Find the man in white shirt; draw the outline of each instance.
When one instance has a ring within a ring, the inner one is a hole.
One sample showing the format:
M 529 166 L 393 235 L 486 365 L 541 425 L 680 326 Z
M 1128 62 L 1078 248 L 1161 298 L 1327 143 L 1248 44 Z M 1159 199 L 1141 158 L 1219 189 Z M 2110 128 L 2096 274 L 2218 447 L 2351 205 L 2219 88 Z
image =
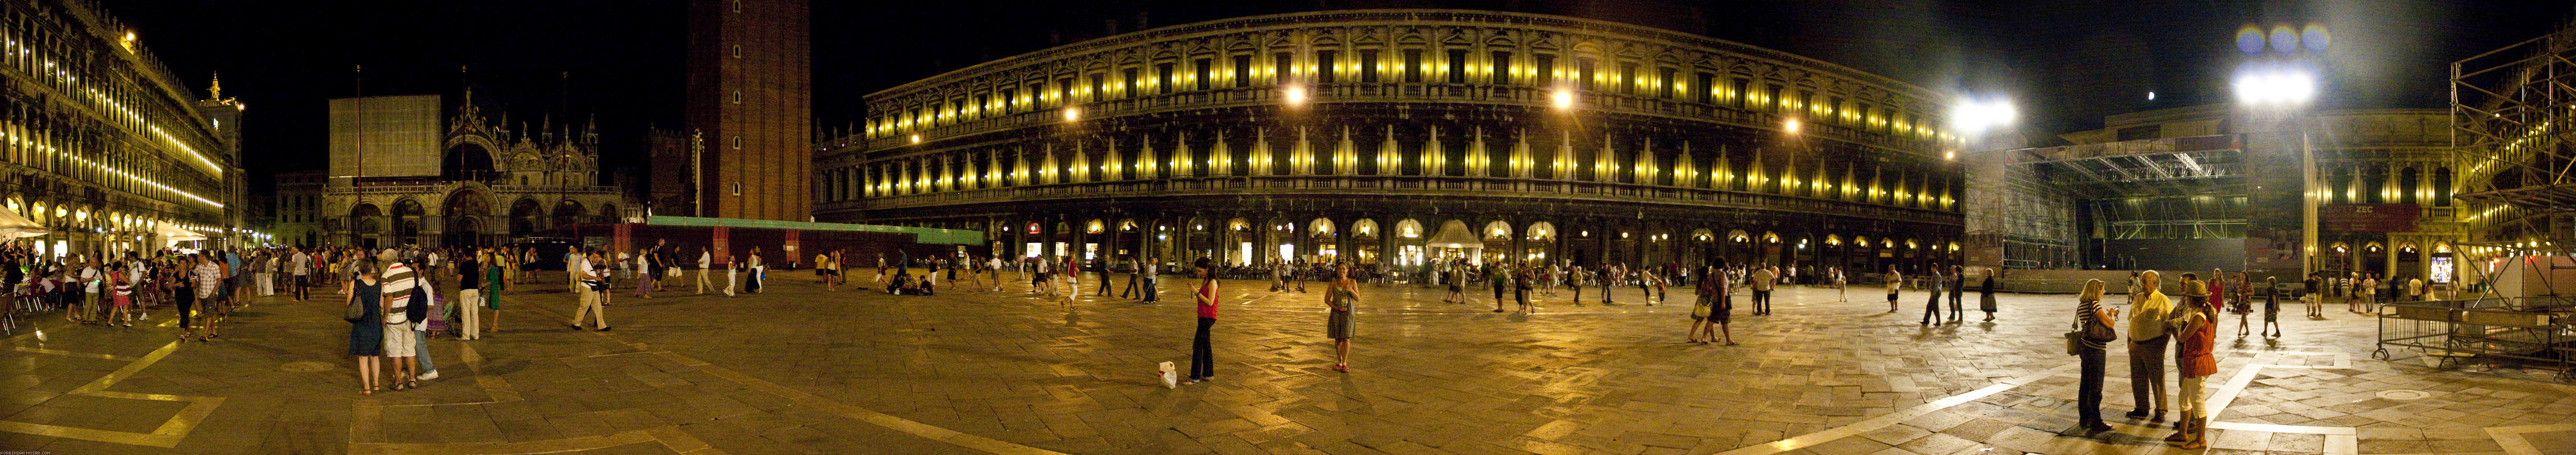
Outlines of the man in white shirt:
M 75 319 L 83 323 L 91 323 L 100 321 L 101 284 L 104 280 L 104 274 L 95 262 L 85 262 L 84 266 L 76 275 L 84 292 L 82 296 L 83 305 Z
M 713 264 L 712 259 L 711 250 L 705 247 L 701 247 L 701 255 L 697 262 L 696 287 L 697 287 L 696 294 L 701 295 L 705 294 L 708 283 L 708 271 Z
M 1752 315 L 1769 315 L 1771 310 L 1770 304 L 1772 291 L 1777 280 L 1777 272 L 1772 268 L 1757 263 L 1751 273 L 1750 282 L 1751 293 L 1754 306 Z
M 384 301 L 390 308 L 403 309 L 412 305 L 413 291 L 416 287 L 424 298 L 435 299 L 435 291 L 427 275 L 400 261 L 396 250 L 388 249 L 379 254 L 379 259 L 385 261 L 387 265 L 380 276 Z M 438 375 L 425 344 L 428 338 L 426 318 L 431 317 L 425 315 L 423 320 L 413 320 L 399 326 L 402 330 L 396 330 L 398 325 L 388 324 L 385 333 L 385 337 L 406 336 L 414 337 L 407 347 L 412 347 L 416 364 L 417 378 L 421 380 L 437 379 Z M 438 309 L 428 308 L 428 315 L 435 315 Z M 419 302 L 426 307 L 431 302 Z
M 988 273 L 992 274 L 992 278 L 994 286 L 991 290 L 997 292 L 1002 290 L 1002 281 L 1000 277 L 1000 269 L 1005 265 L 998 254 L 987 259 Z
M 568 287 L 576 292 L 581 290 L 581 278 L 590 268 L 584 256 L 580 254 L 578 247 L 572 246 L 567 246 L 563 261 L 566 267 Z
M 309 277 L 311 273 L 312 256 L 298 248 L 288 261 L 287 268 L 291 276 L 293 294 L 297 301 L 305 301 L 308 297 Z

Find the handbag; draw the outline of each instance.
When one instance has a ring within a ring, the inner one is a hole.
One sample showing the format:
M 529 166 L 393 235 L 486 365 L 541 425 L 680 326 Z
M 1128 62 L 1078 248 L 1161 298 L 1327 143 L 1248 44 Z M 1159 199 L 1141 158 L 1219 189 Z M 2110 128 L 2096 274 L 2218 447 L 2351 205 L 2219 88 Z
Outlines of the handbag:
M 365 311 L 364 303 L 359 299 L 352 297 L 346 306 L 344 320 L 353 323 L 360 321 L 364 319 Z
M 1709 298 L 1703 297 L 1694 305 L 1692 312 L 1693 317 L 1698 318 L 1706 318 L 1711 314 L 1713 306 Z

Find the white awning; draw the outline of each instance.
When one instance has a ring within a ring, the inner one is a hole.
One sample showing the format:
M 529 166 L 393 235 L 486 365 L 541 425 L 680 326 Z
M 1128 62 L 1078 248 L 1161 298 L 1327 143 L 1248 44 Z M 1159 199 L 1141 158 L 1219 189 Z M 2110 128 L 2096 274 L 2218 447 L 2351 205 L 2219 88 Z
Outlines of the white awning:
M 202 234 L 184 229 L 168 224 L 158 224 L 154 230 L 155 235 L 162 237 L 162 240 L 169 242 L 204 240 L 208 238 Z
M 52 231 L 15 212 L 4 207 L 0 207 L 0 238 L 12 239 L 45 235 Z
M 1464 223 L 1456 220 L 1450 220 L 1442 225 L 1435 235 L 1426 241 L 1425 246 L 1430 247 L 1442 248 L 1481 249 L 1485 246 L 1484 242 L 1467 228 Z

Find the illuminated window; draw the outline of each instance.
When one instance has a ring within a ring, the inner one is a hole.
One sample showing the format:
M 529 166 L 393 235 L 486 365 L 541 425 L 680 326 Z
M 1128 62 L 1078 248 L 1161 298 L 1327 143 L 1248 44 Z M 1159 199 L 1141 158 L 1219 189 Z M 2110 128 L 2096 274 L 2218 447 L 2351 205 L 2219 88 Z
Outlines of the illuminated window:
M 1121 70 L 1122 79 L 1121 96 L 1134 96 L 1140 93 L 1138 89 L 1140 84 L 1138 68 L 1125 68 Z
M 1236 88 L 1245 88 L 1250 86 L 1251 82 L 1251 55 L 1235 55 L 1232 60 L 1233 66 L 1233 82 L 1232 86 Z
M 1289 52 L 1278 52 L 1273 55 L 1274 62 L 1271 71 L 1272 83 L 1286 83 L 1294 74 L 1293 54 Z
M 1360 75 L 1360 81 L 1364 83 L 1373 83 L 1379 81 L 1378 68 L 1380 64 L 1380 58 L 1377 51 L 1364 50 L 1359 53 L 1356 66 L 1358 67 Z
M 1448 58 L 1446 81 L 1453 84 L 1465 83 L 1467 74 L 1467 50 L 1451 50 L 1447 52 Z
M 1422 51 L 1418 50 L 1408 49 L 1403 51 L 1403 78 L 1406 83 L 1418 83 L 1423 81 L 1423 74 L 1424 68 L 1422 60 Z
M 1670 68 L 1660 68 L 1658 79 L 1651 82 L 1659 88 L 1658 98 L 1671 99 L 1675 98 L 1675 93 L 1678 80 L 1675 77 L 1677 70 Z
M 1212 73 L 1211 59 L 1205 58 L 1200 58 L 1193 61 L 1195 76 L 1191 84 L 1193 90 L 1207 90 L 1210 86 L 1210 77 Z
M 1692 91 L 1693 95 L 1693 101 L 1700 103 L 1712 103 L 1712 93 L 1715 89 L 1714 85 L 1715 75 L 1707 72 L 1697 72 L 1695 75 L 1695 86 L 1700 89 Z
M 1155 92 L 1159 94 L 1168 94 L 1172 91 L 1174 83 L 1174 65 L 1170 63 L 1162 63 L 1156 65 L 1155 82 Z
M 1765 109 L 1774 112 L 1780 112 L 1782 107 L 1788 101 L 1782 98 L 1784 87 L 1777 84 L 1767 84 L 1761 101 Z
M 1084 98 L 1090 100 L 1100 100 L 1106 87 L 1106 75 L 1101 73 L 1095 73 L 1090 76 L 1090 82 L 1089 93 Z
M 1555 65 L 1555 55 L 1549 54 L 1536 54 L 1534 64 L 1536 72 L 1532 81 L 1535 85 L 1543 86 L 1552 82 Z
M 1337 82 L 1337 51 L 1329 50 L 1316 51 L 1317 71 L 1315 77 L 1318 83 L 1329 84 Z
M 1636 87 L 1642 82 L 1637 79 L 1638 67 L 1637 63 L 1621 62 L 1619 66 L 1618 78 L 1612 82 L 1617 85 L 1619 94 L 1634 95 Z
M 999 105 L 1002 112 L 1007 113 L 1013 110 L 1016 91 L 1012 89 L 1006 88 L 999 91 Z
M 1512 53 L 1505 51 L 1495 51 L 1491 53 L 1492 77 L 1492 83 L 1498 85 L 1510 84 L 1512 80 Z
M 1584 90 L 1595 90 L 1595 84 L 1596 72 L 1594 60 L 1589 58 L 1578 58 L 1576 63 L 1579 87 Z

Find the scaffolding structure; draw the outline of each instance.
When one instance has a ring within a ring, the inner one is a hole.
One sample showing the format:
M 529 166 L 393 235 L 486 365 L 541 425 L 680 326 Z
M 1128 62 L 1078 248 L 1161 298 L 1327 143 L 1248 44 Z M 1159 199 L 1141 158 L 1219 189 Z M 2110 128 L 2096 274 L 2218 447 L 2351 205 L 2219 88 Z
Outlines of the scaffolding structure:
M 1966 196 L 1968 200 L 1966 241 L 1969 246 L 1997 255 L 2000 267 L 2010 269 L 2075 268 L 2081 261 L 2079 235 L 2075 224 L 2077 197 L 2049 183 L 2035 168 L 2021 164 L 2038 156 L 2034 149 L 2015 149 L 1979 153 L 1971 158 L 1971 165 L 1985 167 L 1981 175 L 1998 175 L 2003 178 L 1969 178 Z
M 2549 34 L 2452 63 L 2452 148 L 2456 167 L 2464 169 L 2457 198 L 2463 205 L 2469 241 L 2454 245 L 2475 281 L 2466 293 L 2449 299 L 2387 305 L 2380 308 L 2380 346 L 2373 357 L 2390 358 L 2392 348 L 2440 358 L 2442 366 L 2467 361 L 2553 370 L 2560 381 L 2576 378 L 2576 281 L 2559 272 L 2576 270 L 2576 204 L 2576 134 L 2569 122 L 2576 121 L 2576 21 Z M 2516 274 L 2517 284 L 2509 295 L 2499 284 L 2500 274 Z

